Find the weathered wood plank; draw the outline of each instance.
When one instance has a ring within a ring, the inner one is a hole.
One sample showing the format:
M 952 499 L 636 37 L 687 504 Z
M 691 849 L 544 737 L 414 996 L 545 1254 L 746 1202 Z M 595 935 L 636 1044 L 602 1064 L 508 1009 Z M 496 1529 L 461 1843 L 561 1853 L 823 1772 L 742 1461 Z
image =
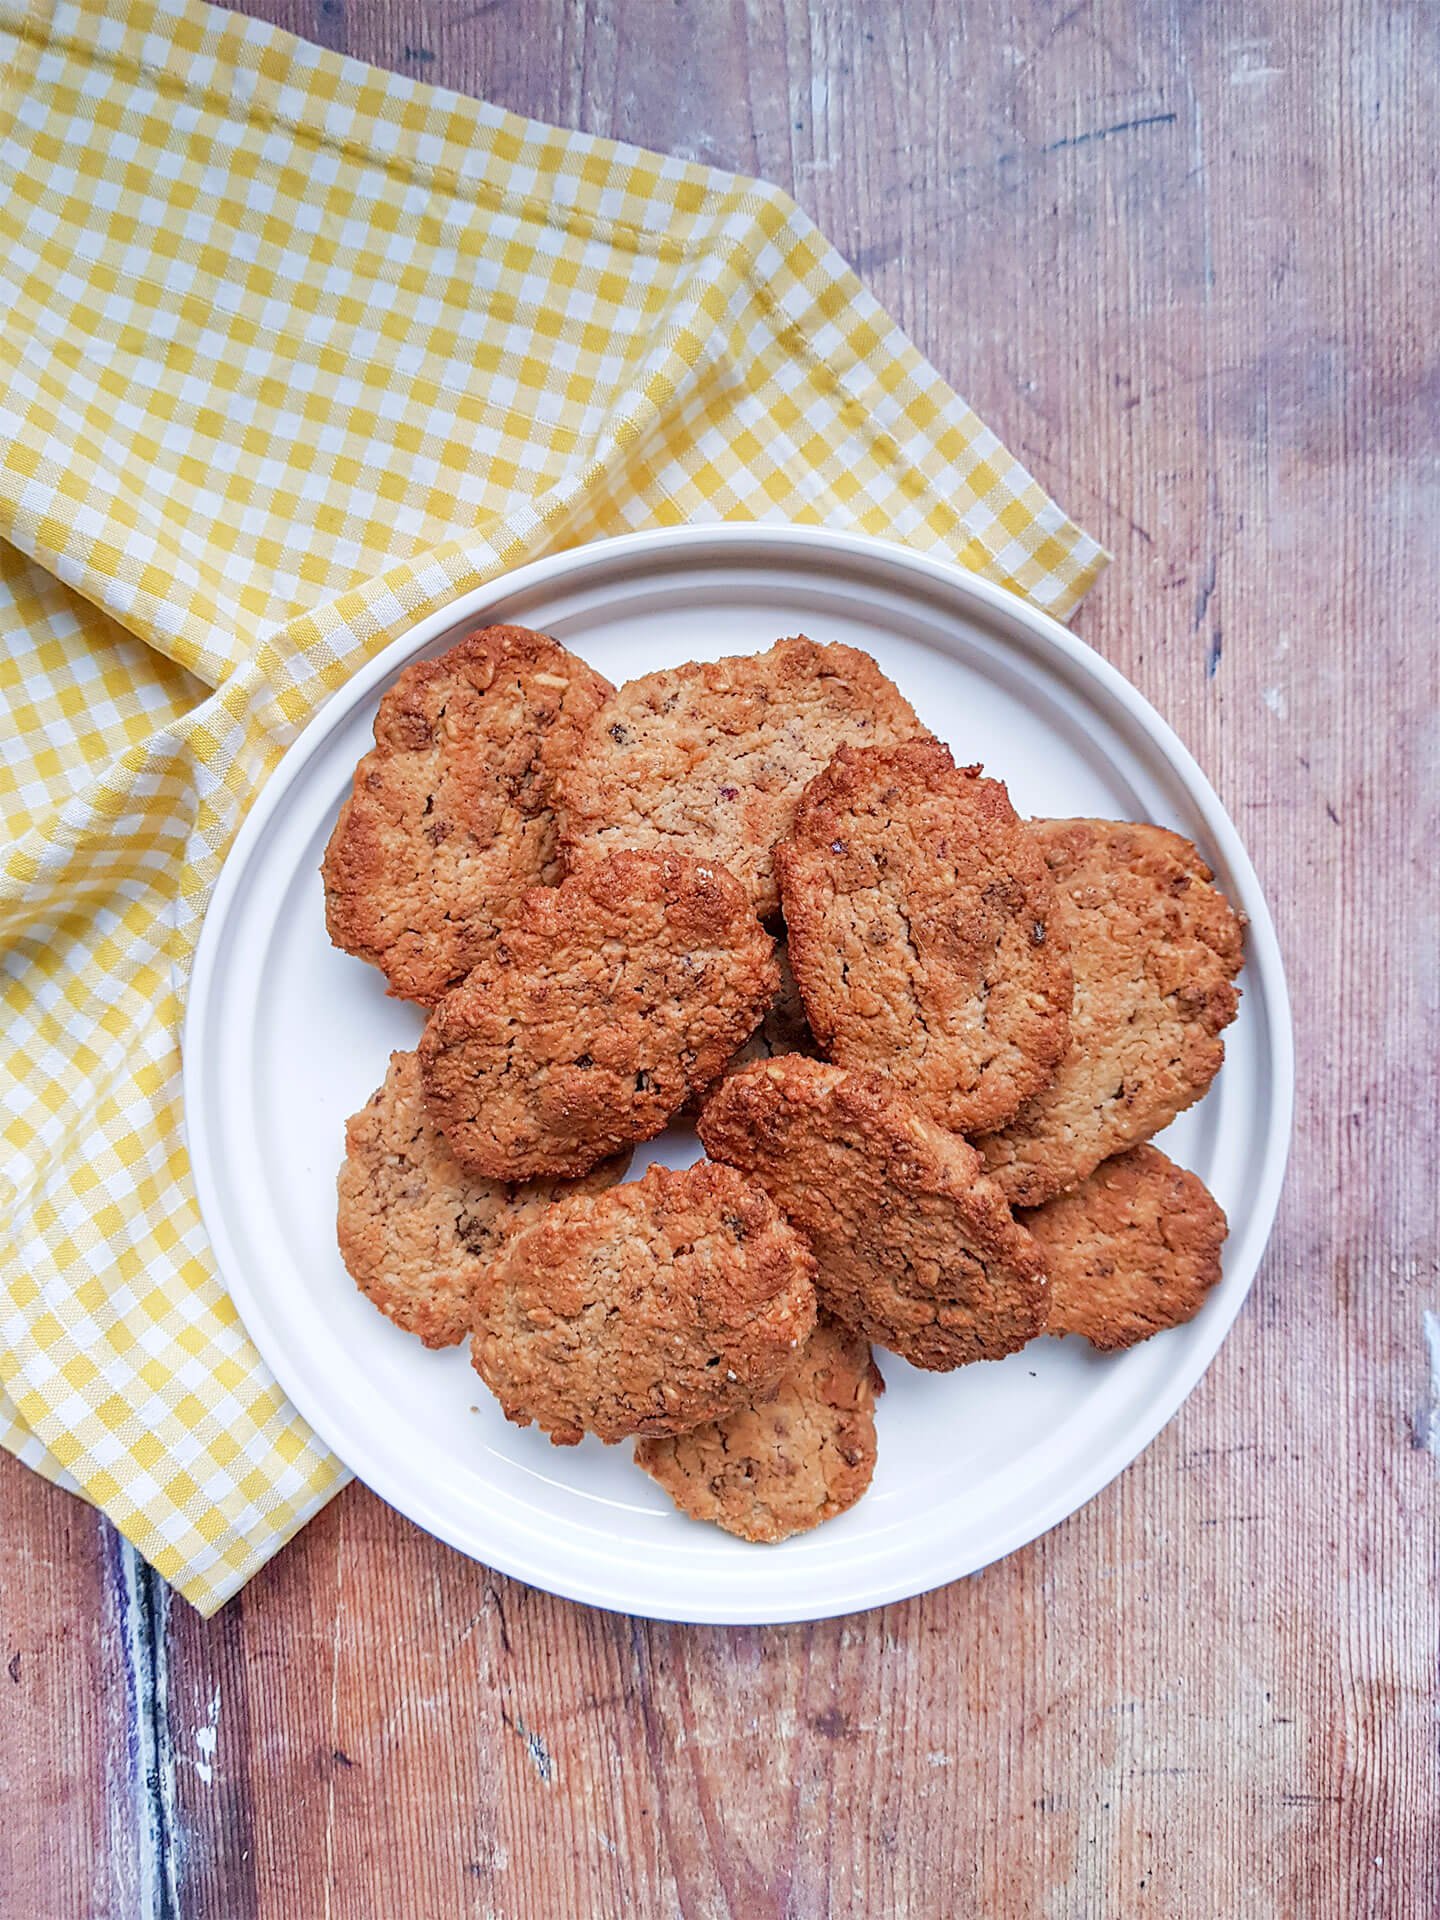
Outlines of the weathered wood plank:
M 1201 1390 L 1135 1469 L 1051 1537 L 982 1576 L 906 1606 L 819 1627 L 747 1632 L 652 1627 L 579 1610 L 486 1574 L 421 1537 L 358 1488 L 344 1496 L 215 1624 L 172 1607 L 160 1684 L 174 1789 L 159 1811 L 185 1917 L 333 1913 L 800 1915 L 1431 1915 L 1440 1905 L 1434 1712 L 1440 1617 L 1439 1432 L 1421 1314 L 1440 1308 L 1435 1218 L 1437 679 L 1433 448 L 1440 405 L 1428 248 L 1440 214 L 1434 145 L 1440 28 L 1420 4 L 1143 6 L 1132 0 L 953 8 L 822 0 L 751 9 L 535 0 L 467 7 L 382 0 L 246 0 L 246 9 L 351 52 L 537 114 L 768 175 L 793 189 L 935 361 L 1117 556 L 1079 628 L 1157 702 L 1211 773 L 1249 840 L 1287 943 L 1301 1039 L 1302 1094 L 1294 1165 L 1276 1241 L 1252 1303 Z M 91 1726 L 61 1739 L 79 1861 L 117 1806 Z M 48 1642 L 46 1698 L 115 1698 L 118 1646 Z M 25 1721 L 19 1806 L 51 1807 L 39 1724 Z M 5 1614 L 53 1634 L 76 1598 L 48 1604 L 43 1576 Z M 31 1541 L 79 1509 L 27 1488 L 19 1525 Z
M 155 1868 L 157 1787 L 145 1777 L 156 1750 L 148 1693 L 136 1677 L 154 1665 L 141 1653 L 149 1634 L 137 1598 L 135 1557 L 88 1506 L 51 1487 L 7 1456 L 0 1456 L 0 1528 L 7 1544 L 0 1588 L 0 1913 L 7 1920 L 54 1914 L 68 1920 L 101 1920 L 147 1912 L 143 1892 Z

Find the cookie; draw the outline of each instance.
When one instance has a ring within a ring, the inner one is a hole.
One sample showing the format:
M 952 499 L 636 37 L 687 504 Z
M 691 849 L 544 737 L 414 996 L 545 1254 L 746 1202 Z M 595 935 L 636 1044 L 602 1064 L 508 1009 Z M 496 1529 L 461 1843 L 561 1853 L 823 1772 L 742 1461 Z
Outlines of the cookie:
M 757 913 L 765 919 L 779 907 L 771 849 L 788 830 L 801 792 L 843 742 L 885 744 L 925 733 L 910 706 L 867 654 L 842 644 L 821 645 L 801 636 L 779 640 L 767 652 L 666 669 L 626 683 L 593 718 L 577 758 L 560 781 L 561 837 L 567 856 L 622 847 L 648 848 L 717 860 L 740 878 Z
M 611 692 L 608 682 L 550 637 L 518 627 L 495 626 L 470 635 L 439 657 L 407 667 L 381 700 L 374 728 L 375 746 L 361 758 L 323 859 L 327 927 L 332 943 L 380 968 L 392 994 L 430 1007 L 468 972 L 528 888 L 558 880 L 561 868 L 552 803 L 557 772 L 568 762 L 589 719 Z
M 455 1344 L 468 1334 L 475 1281 L 510 1233 L 538 1218 L 556 1199 L 574 1193 L 598 1193 L 622 1178 L 627 1162 L 625 1155 L 605 1162 L 579 1181 L 542 1180 L 515 1187 L 467 1174 L 455 1160 L 424 1104 L 417 1056 L 412 1052 L 393 1052 L 384 1084 L 346 1127 L 346 1157 L 338 1179 L 338 1238 L 343 1261 L 362 1292 L 388 1317 L 432 1348 Z
M 1013 1352 L 1044 1328 L 1046 1295 L 1042 1258 L 965 1142 L 937 1126 L 889 1081 L 793 1055 L 749 1067 L 725 1081 L 700 1114 L 699 1135 L 712 1157 L 735 1166 L 759 1182 L 809 1243 L 818 1263 L 817 1292 L 824 1309 L 922 1369 L 943 1370 Z
M 1075 979 L 1070 1048 L 1053 1079 L 1003 1130 L 977 1142 L 987 1168 L 1016 1206 L 1035 1206 L 1083 1180 L 1104 1160 L 1149 1138 L 1205 1094 L 1224 1060 L 1221 1032 L 1235 1018 L 1239 997 L 1234 981 L 1243 963 L 1242 922 L 1213 883 L 1213 875 L 1189 840 L 1156 826 L 1081 819 L 1033 822 L 1029 831 L 1046 859 L 1059 896 Z
M 955 1132 L 989 1131 L 1003 1124 L 1052 1076 L 1068 1042 L 1071 974 L 1046 863 L 1014 812 L 1003 784 L 983 777 L 977 767 L 956 768 L 947 748 L 933 740 L 885 748 L 842 748 L 802 796 L 791 834 L 776 852 L 793 969 L 820 1048 L 842 1065 L 884 1072 L 939 1124 Z
M 596 1197 L 565 1200 L 508 1241 L 477 1287 L 472 1361 L 512 1422 L 539 1425 L 557 1445 L 575 1443 L 588 1431 L 610 1443 L 631 1435 L 668 1435 L 727 1416 L 779 1383 L 814 1329 L 814 1258 L 763 1190 L 729 1168 L 701 1162 L 679 1173 L 652 1164 L 642 1179 Z
M 1081 1335 L 1102 1352 L 1120 1350 L 1193 1318 L 1221 1276 L 1220 1250 L 1228 1230 L 1225 1215 L 1197 1176 L 1177 1166 L 1155 1147 L 1143 1144 L 1105 1162 L 1073 1190 L 1020 1217 L 1046 1256 L 1050 1279 L 1049 1332 Z
M 683 1512 L 752 1542 L 775 1543 L 816 1527 L 852 1507 L 870 1485 L 876 1460 L 875 1399 L 883 1384 L 871 1358 L 868 1341 L 822 1314 L 808 1343 L 776 1389 L 759 1402 L 674 1437 L 636 1442 L 635 1462 L 660 1485 Z
M 772 940 L 754 917 L 738 882 L 720 868 L 688 858 L 625 850 L 585 863 L 556 889 L 530 891 L 490 950 L 431 1014 L 419 1047 L 426 1098 L 459 1162 L 494 1179 L 517 1181 L 543 1174 L 578 1175 L 618 1149 L 657 1135 L 692 1093 L 708 1085 L 760 1021 L 779 984 Z

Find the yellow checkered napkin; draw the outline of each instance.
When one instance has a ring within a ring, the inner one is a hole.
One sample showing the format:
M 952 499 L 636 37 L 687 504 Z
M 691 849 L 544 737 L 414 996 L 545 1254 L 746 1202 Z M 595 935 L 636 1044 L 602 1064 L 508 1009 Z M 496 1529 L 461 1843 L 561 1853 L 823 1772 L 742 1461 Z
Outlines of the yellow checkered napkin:
M 182 1139 L 178 1039 L 188 968 L 218 866 L 249 802 L 316 704 L 389 639 L 455 595 L 546 549 L 658 523 L 769 517 L 861 529 L 949 555 L 1065 617 L 1097 575 L 1104 558 L 918 356 L 799 210 L 771 188 L 526 121 L 305 46 L 267 27 L 181 0 L 0 3 L 0 797 L 8 830 L 0 863 L 0 1439 L 38 1469 L 87 1494 L 203 1610 L 218 1606 L 328 1497 L 345 1477 L 279 1393 L 220 1285 L 199 1216 Z

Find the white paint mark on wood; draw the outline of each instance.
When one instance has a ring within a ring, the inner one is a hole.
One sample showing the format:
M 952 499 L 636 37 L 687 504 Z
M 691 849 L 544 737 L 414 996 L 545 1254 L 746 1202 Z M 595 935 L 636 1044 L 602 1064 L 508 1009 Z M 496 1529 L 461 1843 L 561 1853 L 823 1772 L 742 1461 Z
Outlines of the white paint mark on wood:
M 1287 707 L 1283 691 L 1278 685 L 1265 688 L 1262 694 L 1264 703 L 1271 713 L 1281 719 L 1286 717 Z
M 522 1716 L 517 1711 L 513 1721 L 513 1728 L 517 1735 L 524 1740 L 529 1758 L 541 1781 L 548 1786 L 553 1783 L 555 1772 L 555 1763 L 542 1736 L 535 1730 L 526 1726 Z
M 1429 1371 L 1427 1400 L 1418 1413 L 1415 1425 L 1415 1444 L 1429 1451 L 1435 1458 L 1440 1459 L 1440 1314 L 1426 1309 L 1422 1315 L 1422 1327 L 1428 1355 Z
M 1284 73 L 1284 66 L 1273 63 L 1270 57 L 1272 50 L 1271 44 L 1266 38 L 1234 41 L 1225 50 L 1233 62 L 1228 75 L 1231 85 L 1262 85 Z
M 212 1783 L 215 1757 L 218 1745 L 218 1726 L 221 1708 L 221 1687 L 217 1684 L 213 1694 L 206 1723 L 196 1728 L 193 1736 L 198 1755 L 194 1763 L 196 1771 L 202 1783 L 208 1787 Z

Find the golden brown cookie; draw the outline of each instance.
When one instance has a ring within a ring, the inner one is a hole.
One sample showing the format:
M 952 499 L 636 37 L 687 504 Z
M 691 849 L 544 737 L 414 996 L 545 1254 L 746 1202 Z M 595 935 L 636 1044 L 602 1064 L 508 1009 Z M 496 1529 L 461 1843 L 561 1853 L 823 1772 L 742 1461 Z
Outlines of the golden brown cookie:
M 561 872 L 552 804 L 555 775 L 567 764 L 588 721 L 612 690 L 604 679 L 550 637 L 520 627 L 496 626 L 471 634 L 439 657 L 407 667 L 381 700 L 374 728 L 375 746 L 361 759 L 323 859 L 327 926 L 332 943 L 382 969 L 392 994 L 430 1006 L 463 977 L 530 887 L 555 881 Z
M 766 652 L 658 671 L 625 684 L 592 720 L 579 754 L 560 782 L 561 836 L 567 856 L 630 846 L 716 859 L 741 879 L 759 916 L 768 918 L 779 906 L 771 850 L 788 829 L 802 789 L 844 742 L 884 744 L 925 733 L 913 710 L 867 654 L 841 644 L 821 645 L 802 636 L 779 640 Z
M 1222 1030 L 1236 1017 L 1239 995 L 1233 982 L 1243 963 L 1242 922 L 1213 883 L 1213 875 L 1189 840 L 1156 826 L 1081 819 L 1033 822 L 1029 830 L 1047 861 L 1059 896 L 1074 976 L 1070 1049 L 1052 1081 L 1002 1130 L 977 1142 L 988 1169 L 1017 1207 L 1037 1205 L 1083 1180 L 1102 1161 L 1152 1136 L 1205 1093 L 1223 1062 Z
M 867 1340 L 822 1314 L 808 1343 L 777 1387 L 760 1401 L 677 1436 L 637 1441 L 634 1459 L 692 1519 L 708 1521 L 748 1541 L 774 1543 L 812 1529 L 852 1507 L 869 1487 L 876 1460 L 875 1399 L 882 1386 Z
M 455 1344 L 468 1335 L 475 1282 L 509 1233 L 536 1220 L 557 1198 L 578 1193 L 599 1193 L 622 1178 L 629 1156 L 608 1160 L 580 1180 L 539 1180 L 515 1187 L 466 1173 L 457 1163 L 424 1104 L 417 1056 L 412 1052 L 394 1052 L 382 1087 L 346 1125 L 346 1157 L 338 1179 L 338 1238 L 343 1261 L 359 1287 L 384 1314 L 432 1348 Z
M 659 1133 L 692 1092 L 709 1084 L 758 1023 L 779 986 L 772 941 L 751 912 L 739 883 L 721 869 L 689 858 L 625 850 L 585 863 L 557 888 L 529 892 L 492 949 L 432 1013 L 419 1047 L 426 1097 L 460 1163 L 496 1179 L 523 1180 L 543 1173 L 577 1175 L 613 1152 Z
M 472 1355 L 476 1368 L 516 1424 L 538 1423 L 556 1444 L 571 1444 L 590 1431 L 609 1443 L 631 1435 L 667 1435 L 725 1416 L 777 1384 L 809 1337 L 815 1321 L 814 1260 L 763 1190 L 727 1167 L 701 1162 L 680 1173 L 652 1165 L 641 1179 L 596 1197 L 564 1201 L 507 1242 L 478 1285 Z
M 1042 1258 L 965 1142 L 932 1123 L 889 1081 L 793 1055 L 749 1067 L 725 1081 L 700 1113 L 699 1134 L 711 1156 L 739 1168 L 760 1183 L 809 1242 L 818 1262 L 817 1292 L 824 1307 L 846 1323 L 922 1368 L 941 1370 L 1014 1352 L 1044 1327 L 1046 1294 Z
M 843 748 L 803 795 L 789 839 L 776 849 L 792 965 L 815 1037 L 824 1051 L 842 1065 L 884 1072 L 939 1124 L 955 1132 L 987 1131 L 1005 1123 L 1052 1076 L 1068 1042 L 1071 977 L 1049 872 L 999 782 L 984 778 L 977 767 L 956 768 L 947 748 L 933 740 L 885 748 Z
M 1221 1277 L 1220 1250 L 1228 1230 L 1224 1214 L 1197 1176 L 1175 1165 L 1155 1147 L 1144 1144 L 1105 1162 L 1075 1189 L 1020 1217 L 1046 1256 L 1050 1277 L 1049 1332 L 1081 1335 L 1102 1352 L 1120 1350 L 1193 1318 Z

